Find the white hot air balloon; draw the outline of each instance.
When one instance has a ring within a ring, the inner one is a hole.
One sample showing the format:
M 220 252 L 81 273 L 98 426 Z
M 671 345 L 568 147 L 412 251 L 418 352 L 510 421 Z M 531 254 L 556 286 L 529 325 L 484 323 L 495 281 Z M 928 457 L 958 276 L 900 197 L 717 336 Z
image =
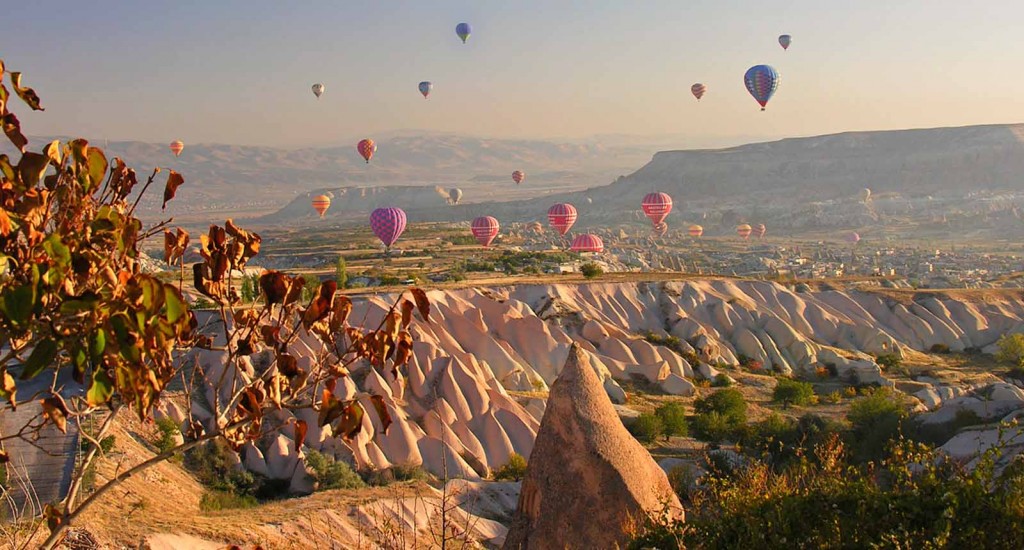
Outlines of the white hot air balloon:
M 312 91 L 318 99 L 324 93 L 325 89 L 325 85 L 322 83 L 317 83 L 312 86 Z

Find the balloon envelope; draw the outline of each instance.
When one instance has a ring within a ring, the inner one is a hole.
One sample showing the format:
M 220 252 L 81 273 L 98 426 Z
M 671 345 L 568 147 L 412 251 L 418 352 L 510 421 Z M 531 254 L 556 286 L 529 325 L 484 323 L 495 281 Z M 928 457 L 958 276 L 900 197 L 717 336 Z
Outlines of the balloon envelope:
M 325 85 L 322 83 L 317 83 L 312 86 L 312 91 L 317 98 L 318 98 L 324 93 L 325 89 Z
M 691 92 L 695 97 L 699 101 L 705 94 L 707 90 L 707 86 L 701 83 L 696 83 L 691 86 Z
M 311 202 L 312 206 L 317 213 L 323 218 L 325 213 L 330 206 L 331 200 L 328 196 L 324 195 L 320 195 L 313 197 Z
M 517 170 L 512 173 L 512 179 L 517 185 L 521 183 L 525 178 L 525 173 L 519 170 Z
M 528 224 L 527 228 L 535 233 L 543 233 L 543 227 L 541 223 L 537 221 L 533 221 Z
M 456 33 L 465 44 L 470 35 L 472 31 L 471 26 L 467 23 L 463 22 L 456 25 Z
M 357 148 L 360 155 L 365 159 L 366 163 L 370 163 L 369 162 L 376 150 L 376 145 L 372 139 L 363 139 L 358 143 Z
M 494 217 L 488 216 L 483 216 L 475 218 L 471 225 L 471 229 L 474 236 L 483 247 L 489 247 L 491 243 L 497 235 L 499 231 L 499 223 Z
M 845 235 L 845 240 L 851 244 L 855 244 L 861 240 L 860 235 L 856 232 L 850 232 Z
M 762 222 L 753 227 L 753 233 L 755 237 L 759 238 L 763 238 L 766 233 L 766 227 Z
M 418 88 L 423 97 L 427 98 L 431 92 L 433 87 L 432 83 L 428 81 L 424 81 L 419 83 Z
M 184 143 L 179 140 L 178 141 L 174 141 L 170 143 L 169 147 L 171 151 L 176 157 L 180 155 L 184 148 Z
M 394 207 L 376 208 L 371 214 L 370 219 L 370 225 L 373 232 L 382 242 L 387 247 L 392 246 L 404 231 L 406 227 L 407 221 L 406 213 L 402 209 Z
M 782 46 L 784 50 L 788 50 L 793 38 L 788 34 L 784 34 L 779 36 L 778 40 L 780 45 Z
M 586 252 L 599 253 L 603 251 L 604 247 L 602 239 L 599 236 L 591 234 L 581 234 L 574 239 L 571 245 L 571 250 L 575 252 Z
M 736 227 L 736 232 L 741 238 L 746 239 L 751 235 L 752 229 L 750 225 L 746 224 L 742 224 Z
M 689 226 L 688 230 L 688 234 L 693 237 L 701 237 L 704 230 L 702 226 L 694 224 L 694 225 Z
M 449 198 L 452 204 L 458 204 L 462 197 L 463 193 L 461 189 L 455 188 L 449 189 Z
M 549 224 L 562 236 L 566 234 L 575 222 L 577 218 L 577 211 L 573 205 L 566 203 L 558 203 L 549 208 L 548 213 Z
M 672 200 L 670 196 L 664 193 L 656 192 L 647 194 L 642 201 L 642 208 L 645 214 L 652 222 L 655 226 L 663 222 L 672 209 Z
M 745 73 L 744 80 L 747 90 L 761 106 L 764 111 L 768 101 L 772 98 L 778 87 L 780 82 L 780 77 L 777 71 L 773 67 L 766 65 L 757 65 L 752 67 Z

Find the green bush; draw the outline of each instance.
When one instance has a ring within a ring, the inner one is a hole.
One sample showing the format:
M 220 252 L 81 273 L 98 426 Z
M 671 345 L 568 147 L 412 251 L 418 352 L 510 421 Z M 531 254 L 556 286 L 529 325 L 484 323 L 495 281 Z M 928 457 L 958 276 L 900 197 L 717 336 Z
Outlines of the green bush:
M 812 403 L 814 399 L 814 393 L 812 385 L 808 383 L 785 378 L 780 378 L 773 392 L 773 401 L 782 404 L 785 409 L 792 405 L 801 406 L 806 406 Z
M 335 267 L 335 280 L 339 289 L 347 288 L 348 282 L 347 265 L 344 256 L 339 255 Z
M 687 435 L 687 424 L 685 407 L 681 403 L 675 402 L 670 402 L 657 407 L 654 414 L 660 421 L 662 425 L 662 432 L 666 440 L 672 436 L 683 436 Z
M 903 420 L 907 417 L 907 413 L 898 395 L 888 388 L 883 388 L 853 402 L 847 417 L 851 425 L 849 441 L 855 459 L 859 461 L 877 460 L 884 456 L 886 448 L 892 440 L 898 436 Z
M 698 413 L 706 413 L 715 412 L 721 415 L 730 422 L 736 424 L 742 424 L 746 422 L 747 403 L 746 403 L 742 393 L 736 389 L 722 389 L 704 398 L 696 400 L 694 404 L 695 411 Z
M 711 387 L 717 387 L 722 388 L 731 387 L 733 383 L 732 379 L 727 375 L 723 373 L 718 373 L 714 378 L 711 383 Z
M 881 366 L 887 369 L 897 369 L 902 366 L 902 361 L 898 355 L 893 353 L 889 353 L 887 354 L 880 354 L 876 356 L 876 363 Z
M 1018 333 L 1008 334 L 1001 337 L 997 342 L 998 351 L 995 358 L 1002 363 L 1008 364 L 1014 366 L 1024 366 L 1024 334 Z
M 419 466 L 409 465 L 397 465 L 390 468 L 381 470 L 369 470 L 361 471 L 360 475 L 368 486 L 386 486 L 398 482 L 423 480 L 424 481 L 430 479 L 429 474 Z
M 604 273 L 603 269 L 597 264 L 593 262 L 589 262 L 584 264 L 579 268 L 584 277 L 588 279 L 596 278 Z
M 317 482 L 317 490 L 342 489 L 352 489 L 365 487 L 366 483 L 362 479 L 348 464 L 334 460 L 333 458 L 313 450 L 307 450 L 305 454 L 305 465 L 311 470 L 313 479 Z
M 243 509 L 254 508 L 259 504 L 256 498 L 251 495 L 241 495 L 227 491 L 212 490 L 204 493 L 201 498 L 200 503 L 200 510 L 206 512 L 233 509 Z
M 654 414 L 648 413 L 642 413 L 627 430 L 639 441 L 646 444 L 652 444 L 664 431 L 664 427 L 660 418 Z
M 737 425 L 719 413 L 715 412 L 697 414 L 690 423 L 691 430 L 696 438 L 703 441 L 712 442 L 719 442 L 734 439 L 738 429 Z
M 162 453 L 170 450 L 178 445 L 175 435 L 180 434 L 179 427 L 175 421 L 168 417 L 163 417 L 155 421 L 158 432 L 158 437 L 155 444 L 159 452 Z
M 527 462 L 524 457 L 516 453 L 512 453 L 509 458 L 507 463 L 493 472 L 493 479 L 497 480 L 520 481 L 525 476 L 527 468 Z
M 230 448 L 219 438 L 190 449 L 185 455 L 184 465 L 202 484 L 216 492 L 230 493 L 239 496 L 250 496 L 258 499 L 279 497 L 287 491 L 287 484 L 282 488 L 264 476 L 237 469 Z M 290 480 L 284 480 L 286 484 Z
M 946 354 L 950 353 L 950 349 L 948 345 L 940 343 L 936 343 L 930 347 L 929 352 L 937 354 Z

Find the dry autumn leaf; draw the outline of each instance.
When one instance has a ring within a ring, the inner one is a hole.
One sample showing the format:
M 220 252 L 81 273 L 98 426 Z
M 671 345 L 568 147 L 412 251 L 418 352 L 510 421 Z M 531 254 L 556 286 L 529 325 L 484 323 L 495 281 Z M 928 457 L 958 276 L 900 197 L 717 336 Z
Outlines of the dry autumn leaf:
M 163 199 L 162 209 L 165 209 L 168 202 L 174 198 L 177 190 L 184 182 L 184 178 L 180 174 L 173 170 L 170 170 L 165 188 Z
M 422 318 L 425 322 L 429 322 L 430 307 L 430 303 L 425 291 L 418 288 L 412 288 L 410 290 L 414 298 L 416 306 Z

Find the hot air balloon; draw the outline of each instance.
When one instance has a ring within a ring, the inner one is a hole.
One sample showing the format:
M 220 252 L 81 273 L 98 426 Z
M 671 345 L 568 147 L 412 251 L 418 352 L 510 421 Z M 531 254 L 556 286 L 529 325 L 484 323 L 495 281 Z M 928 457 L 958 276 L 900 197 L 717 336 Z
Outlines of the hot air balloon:
M 482 216 L 474 219 L 471 225 L 472 234 L 483 247 L 489 247 L 491 243 L 497 235 L 499 231 L 499 223 L 494 217 L 488 216 Z
M 525 178 L 525 173 L 519 170 L 517 170 L 512 173 L 512 179 L 517 185 L 521 183 Z
M 701 83 L 696 83 L 691 86 L 691 92 L 695 97 L 699 101 L 707 91 L 707 86 Z
M 653 231 L 656 236 L 663 237 L 667 233 L 668 229 L 668 223 L 662 222 L 657 224 L 653 227 Z
M 405 230 L 407 222 L 407 218 L 406 214 L 402 209 L 394 207 L 376 208 L 370 215 L 370 226 L 375 235 L 380 239 L 388 250 Z
M 791 35 L 787 34 L 783 34 L 778 37 L 778 43 L 782 46 L 784 50 L 787 50 L 791 43 L 792 39 Z
M 742 224 L 736 227 L 737 234 L 744 239 L 748 239 L 752 232 L 752 227 L 748 224 Z
M 456 25 L 456 33 L 463 43 L 466 43 L 472 31 L 471 26 L 467 23 L 463 22 Z
M 543 227 L 541 223 L 537 221 L 533 221 L 528 224 L 528 229 L 538 234 L 543 232 Z
M 672 209 L 672 200 L 670 196 L 664 193 L 656 192 L 647 194 L 642 201 L 642 210 L 655 226 L 663 222 Z
M 852 244 L 858 243 L 861 239 L 860 235 L 856 232 L 848 232 L 844 237 L 846 241 Z
M 358 143 L 357 148 L 358 152 L 365 160 L 368 165 L 377 148 L 376 145 L 372 139 L 363 139 Z
M 458 204 L 462 197 L 463 193 L 461 189 L 455 188 L 449 189 L 449 201 L 454 205 Z
M 766 231 L 766 227 L 762 222 L 753 227 L 753 234 L 756 238 L 760 239 L 765 237 Z
M 548 213 L 549 224 L 563 237 L 574 224 L 577 218 L 577 211 L 573 205 L 566 203 L 558 203 L 549 208 Z
M 604 249 L 603 241 L 599 236 L 591 234 L 581 234 L 574 239 L 571 245 L 571 250 L 574 252 L 582 252 L 601 253 Z
M 322 83 L 317 83 L 312 86 L 312 91 L 317 98 L 319 99 L 325 90 L 325 85 Z
M 320 216 L 322 218 L 330 206 L 332 200 L 326 195 L 318 195 L 313 198 L 311 202 L 312 206 Z
M 745 73 L 744 80 L 747 90 L 761 106 L 764 112 L 767 103 L 775 93 L 780 83 L 780 76 L 776 70 L 770 66 L 766 65 L 757 65 L 752 67 Z
M 432 91 L 433 85 L 430 81 L 424 81 L 419 83 L 418 88 L 420 92 L 423 96 L 426 99 Z
M 688 227 L 688 234 L 692 237 L 698 238 L 702 236 L 704 230 L 702 226 L 695 224 Z
M 586 199 L 585 199 L 588 204 L 592 204 L 593 203 L 593 199 L 590 197 L 586 197 Z
M 181 140 L 177 140 L 170 143 L 169 147 L 171 151 L 176 157 L 180 155 L 184 148 L 184 144 Z

